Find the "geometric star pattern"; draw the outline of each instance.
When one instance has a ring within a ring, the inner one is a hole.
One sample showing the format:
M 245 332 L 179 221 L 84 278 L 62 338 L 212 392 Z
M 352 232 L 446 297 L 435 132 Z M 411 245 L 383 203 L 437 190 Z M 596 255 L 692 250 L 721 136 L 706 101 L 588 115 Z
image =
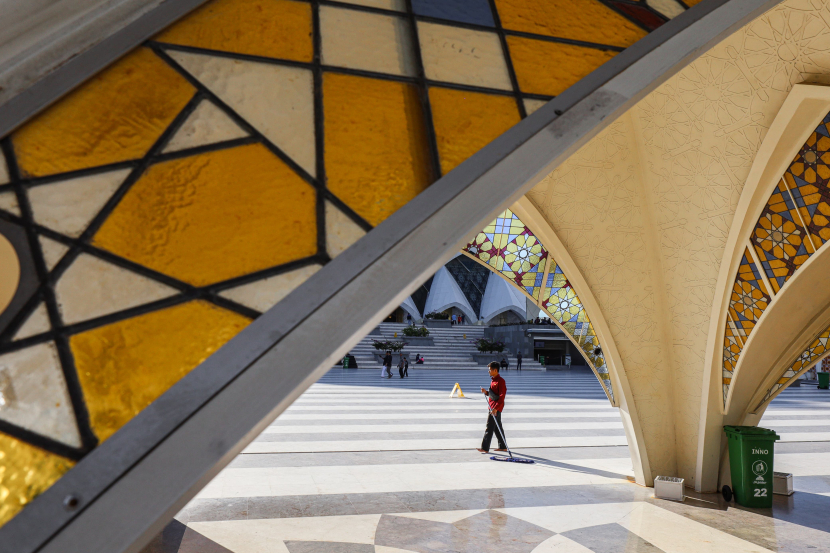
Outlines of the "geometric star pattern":
M 539 240 L 512 211 L 506 210 L 489 225 L 482 230 L 463 250 L 493 268 L 518 286 L 535 300 L 539 299 L 548 253 Z
M 828 114 L 808 139 L 784 175 L 785 180 L 796 207 L 806 227 L 813 246 L 819 247 L 830 239 L 830 179 L 830 127 L 830 114 Z
M 587 323 L 588 319 L 583 306 L 558 264 L 554 264 L 553 269 L 549 272 L 545 289 L 546 291 L 542 306 L 551 316 L 575 335 L 582 335 L 582 323 Z M 580 325 L 578 333 L 576 325 Z
M 290 275 L 311 273 L 518 121 L 667 20 L 644 3 L 587 0 L 560 10 L 529 0 L 482 4 L 486 16 L 472 26 L 448 3 L 438 2 L 427 17 L 415 12 L 411 2 L 324 3 L 301 0 L 211 0 L 179 19 L 27 122 L 1 142 L 9 179 L 0 183 L 0 220 L 27 235 L 33 290 L 0 331 L 0 356 L 54 343 L 77 421 L 81 447 L 71 446 L 0 419 L 0 471 L 6 470 L 0 494 L 19 496 L 14 508 L 0 512 L 1 525 L 45 487 L 7 487 L 33 474 L 49 483 L 260 314 L 260 310 L 231 299 L 233 290 L 245 286 L 273 293 L 275 280 L 287 283 L 279 298 L 298 285 Z M 533 298 L 540 299 L 548 255 L 536 237 L 507 215 L 490 245 L 493 267 Z M 137 288 L 96 286 L 94 273 L 80 274 L 88 255 L 110 275 L 128 275 Z M 98 301 L 66 293 L 60 281 L 69 275 L 96 291 Z M 200 333 L 188 332 L 187 317 L 197 312 Z M 122 171 L 126 175 L 109 189 L 100 182 Z M 139 291 L 164 287 L 170 294 L 151 297 Z M 67 313 L 95 313 L 75 322 Z M 36 333 L 17 336 L 23 327 Z
M 744 253 L 734 284 L 730 300 L 729 313 L 740 335 L 744 341 L 748 338 L 754 326 L 768 305 L 770 300 L 769 295 L 748 249 Z
M 778 185 L 765 207 L 751 236 L 754 246 L 773 289 L 773 293 L 777 293 L 785 283 L 813 252 L 812 246 L 807 238 L 794 203 L 783 179 Z
M 760 267 L 772 290 L 767 288 L 749 249 L 745 249 L 732 289 L 728 309 L 728 319 L 725 330 L 723 364 L 723 399 L 725 407 L 733 375 L 743 346 L 769 304 L 772 295 L 777 294 L 799 268 L 823 245 L 830 240 L 830 126 L 829 112 L 807 139 L 785 171 L 766 204 L 752 232 L 749 245 L 760 262 Z M 799 356 L 799 360 L 780 377 L 779 381 L 765 396 L 765 402 L 792 381 L 794 366 L 802 367 L 813 354 L 812 349 L 821 345 L 819 340 Z
M 552 536 L 553 532 L 523 520 L 492 510 L 488 510 L 452 523 L 437 521 L 430 521 L 385 514 L 381 516 L 375 533 L 375 545 L 393 548 L 397 551 L 447 551 L 458 550 L 458 544 L 465 541 L 464 536 L 480 535 L 497 524 L 501 535 L 510 535 L 508 540 L 495 537 L 475 548 L 482 553 L 510 552 L 515 553 L 529 553 L 541 543 Z M 332 551 L 336 549 L 321 549 L 315 551 Z
M 541 307 L 550 314 L 552 320 L 558 324 L 584 352 L 585 357 L 589 360 L 612 403 L 614 399 L 610 378 L 598 339 L 584 307 L 558 264 L 550 257 L 551 269 L 547 278 L 542 298 Z
M 723 399 L 725 404 L 735 368 L 743 346 L 743 342 L 738 336 L 733 323 L 729 319 L 725 329 L 722 377 Z

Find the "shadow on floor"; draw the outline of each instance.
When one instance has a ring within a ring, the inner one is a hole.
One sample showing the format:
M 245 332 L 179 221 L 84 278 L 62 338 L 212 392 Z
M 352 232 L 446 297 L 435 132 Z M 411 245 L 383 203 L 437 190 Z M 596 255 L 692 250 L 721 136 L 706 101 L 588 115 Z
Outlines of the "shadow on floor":
M 634 478 L 629 475 L 598 469 L 591 468 L 580 465 L 556 461 L 532 455 L 527 453 L 523 450 L 511 450 L 515 457 L 527 458 L 532 460 L 537 464 L 566 470 L 577 473 L 588 474 L 609 478 L 626 480 L 630 482 L 634 482 Z M 496 453 L 495 456 L 507 457 L 507 454 Z

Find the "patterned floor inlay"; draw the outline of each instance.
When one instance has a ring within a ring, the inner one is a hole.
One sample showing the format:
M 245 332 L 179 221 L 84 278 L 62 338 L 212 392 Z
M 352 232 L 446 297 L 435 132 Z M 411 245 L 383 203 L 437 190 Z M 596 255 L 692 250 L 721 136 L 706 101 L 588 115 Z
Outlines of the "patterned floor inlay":
M 189 527 L 183 536 L 181 545 L 178 553 L 234 553 Z
M 449 551 L 476 551 L 482 553 L 530 553 L 541 543 L 553 535 L 550 531 L 519 519 L 491 510 L 450 523 L 389 515 L 382 515 L 375 536 L 375 544 L 405 549 L 420 553 L 441 553 Z
M 570 531 L 562 534 L 565 537 L 584 546 L 595 553 L 628 553 L 632 552 L 643 553 L 663 553 L 663 551 L 634 533 L 618 524 L 606 524 L 597 526 L 591 526 Z
M 333 370 L 313 386 L 187 505 L 143 553 L 783 553 L 813 553 L 827 548 L 830 524 L 830 393 L 807 386 L 787 390 L 773 401 L 760 425 L 777 431 L 784 438 L 776 445 L 775 470 L 794 473 L 795 496 L 775 496 L 772 512 L 759 512 L 724 503 L 718 494 L 689 494 L 683 504 L 653 499 L 653 490 L 632 484 L 632 466 L 617 410 L 610 406 L 594 376 L 587 372 L 505 373 L 509 393 L 503 420 L 515 453 L 537 460 L 533 466 L 494 462 L 476 452 L 484 425 L 482 400 L 474 391 L 489 378 L 484 371 L 411 371 L 411 378 L 386 380 L 360 370 Z M 448 392 L 457 381 L 469 398 L 448 399 Z
M 286 541 L 285 545 L 290 553 L 375 553 L 375 548 L 373 545 L 363 544 L 320 541 Z

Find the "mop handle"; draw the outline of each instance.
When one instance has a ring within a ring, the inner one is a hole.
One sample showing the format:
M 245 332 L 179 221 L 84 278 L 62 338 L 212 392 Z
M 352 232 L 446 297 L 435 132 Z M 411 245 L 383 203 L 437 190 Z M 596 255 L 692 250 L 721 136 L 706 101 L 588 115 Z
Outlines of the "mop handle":
M 495 425 L 499 433 L 511 459 L 512 459 L 512 453 L 509 447 L 506 442 L 506 440 L 502 431 L 498 420 L 491 412 L 490 414 L 489 401 L 487 405 L 488 407 L 488 413 L 493 417 Z M 490 397 L 490 393 L 488 390 L 487 396 Z

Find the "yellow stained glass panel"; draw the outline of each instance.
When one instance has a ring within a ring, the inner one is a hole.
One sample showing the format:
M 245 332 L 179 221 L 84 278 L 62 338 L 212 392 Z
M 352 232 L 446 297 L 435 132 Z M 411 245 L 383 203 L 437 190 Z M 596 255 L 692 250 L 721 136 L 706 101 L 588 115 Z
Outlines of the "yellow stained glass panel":
M 311 3 L 288 0 L 213 0 L 154 38 L 162 42 L 237 53 L 307 62 L 311 61 L 313 56 Z
M 0 527 L 13 517 L 28 503 L 48 488 L 74 465 L 72 461 L 28 444 L 0 432 Z
M 377 225 L 425 189 L 432 182 L 422 111 L 417 89 L 410 84 L 346 75 L 328 73 L 324 75 L 323 88 L 325 123 L 325 156 L 328 188 L 372 225 Z
M 40 176 L 98 166 L 143 157 L 158 138 L 192 97 L 196 91 L 188 82 L 146 47 L 138 49 L 88 81 L 78 89 L 38 116 L 11 136 L 21 171 L 25 176 Z
M 522 92 L 549 95 L 557 95 L 586 76 L 592 71 L 616 55 L 615 51 L 608 51 L 591 48 L 512 36 L 508 36 L 507 39 L 519 86 Z
M 70 343 L 93 429 L 99 440 L 104 441 L 249 324 L 250 319 L 203 301 L 194 301 L 97 328 L 71 337 Z
M 507 29 L 613 46 L 627 47 L 646 35 L 646 31 L 596 0 L 546 0 L 541 2 L 537 0 L 495 0 L 503 27 Z
M 521 120 L 515 98 L 511 97 L 433 87 L 429 93 L 442 171 L 446 174 Z
M 254 144 L 176 159 L 154 165 L 135 183 L 92 240 L 95 245 L 143 265 L 198 286 L 206 285 L 317 254 L 316 191 L 262 145 Z

